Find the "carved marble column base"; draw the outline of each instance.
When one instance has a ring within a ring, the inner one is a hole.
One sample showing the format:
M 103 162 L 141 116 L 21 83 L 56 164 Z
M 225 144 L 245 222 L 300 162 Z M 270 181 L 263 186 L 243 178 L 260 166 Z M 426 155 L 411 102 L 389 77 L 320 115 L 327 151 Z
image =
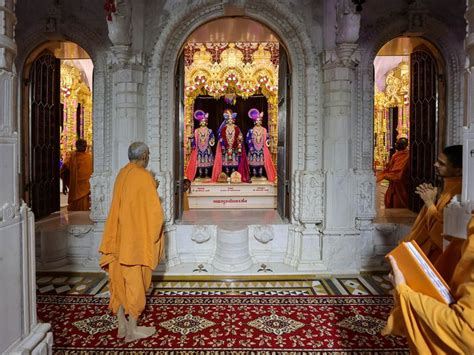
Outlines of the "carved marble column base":
M 172 227 L 168 227 L 165 233 L 165 237 L 166 259 L 166 267 L 173 267 L 179 265 L 181 262 L 179 255 L 177 251 L 176 238 L 176 227 L 174 226 L 170 226 Z
M 218 227 L 217 230 L 217 243 L 216 252 L 212 264 L 217 269 L 229 272 L 236 272 L 246 270 L 252 266 L 252 261 L 249 252 L 249 241 L 247 228 L 238 230 L 229 230 Z
M 89 243 L 90 247 L 89 248 L 89 253 L 86 259 L 82 263 L 83 267 L 90 268 L 99 269 L 99 263 L 100 255 L 98 251 L 102 238 L 104 223 L 101 223 L 95 223 L 92 233 L 89 233 L 90 238 Z
M 56 268 L 64 266 L 68 264 L 68 257 L 67 259 L 68 250 L 67 225 L 64 225 L 62 228 L 58 227 L 52 229 L 42 228 L 37 222 L 35 243 L 36 245 L 36 253 L 37 257 L 36 260 L 38 269 L 44 270 Z
M 5 351 L 5 354 L 20 355 L 30 354 L 41 355 L 47 355 L 52 354 L 53 338 L 53 334 L 51 331 L 51 325 L 48 323 L 42 323 L 36 325 L 26 337 L 18 344 L 13 346 Z
M 336 230 L 332 231 L 325 231 L 322 238 L 323 250 L 323 261 L 329 271 L 334 274 L 355 274 L 360 272 L 360 257 L 361 253 L 360 246 L 360 235 L 352 230 Z
M 287 252 L 284 260 L 285 264 L 295 267 L 299 271 L 324 272 L 327 270 L 321 259 L 321 237 L 320 233 L 313 225 L 305 227 L 303 226 L 291 226 L 289 229 L 289 234 Z

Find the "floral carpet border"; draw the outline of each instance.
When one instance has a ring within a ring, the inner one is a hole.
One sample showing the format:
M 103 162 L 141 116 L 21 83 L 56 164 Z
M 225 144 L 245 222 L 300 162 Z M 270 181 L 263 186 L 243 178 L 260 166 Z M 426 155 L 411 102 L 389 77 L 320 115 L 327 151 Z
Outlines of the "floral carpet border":
M 183 305 L 225 305 L 229 304 L 238 305 L 254 305 L 258 304 L 265 305 L 271 304 L 276 305 L 360 305 L 385 305 L 389 306 L 393 305 L 393 297 L 389 296 L 315 296 L 311 297 L 307 296 L 267 296 L 263 297 L 253 296 L 237 296 L 231 295 L 201 296 L 185 297 L 179 296 L 147 296 L 147 305 L 162 305 L 166 304 Z M 37 303 L 66 304 L 108 305 L 109 299 L 102 297 L 96 297 L 87 295 L 81 296 L 77 296 L 37 295 Z

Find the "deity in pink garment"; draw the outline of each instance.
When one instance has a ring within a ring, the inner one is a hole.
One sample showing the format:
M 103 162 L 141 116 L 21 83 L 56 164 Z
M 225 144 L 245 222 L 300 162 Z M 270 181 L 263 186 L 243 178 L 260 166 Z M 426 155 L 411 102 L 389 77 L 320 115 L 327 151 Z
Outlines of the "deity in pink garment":
M 199 122 L 200 126 L 194 130 L 194 136 L 190 138 L 192 151 L 189 163 L 185 173 L 186 178 L 193 181 L 197 174 L 200 178 L 208 178 L 211 174 L 214 161 L 214 156 L 211 148 L 215 143 L 215 139 L 212 130 L 207 127 L 208 119 L 208 114 L 201 110 L 196 110 L 193 117 Z
M 254 127 L 248 130 L 246 137 L 246 143 L 248 147 L 248 161 L 250 168 L 250 173 L 252 177 L 262 177 L 264 172 L 267 177 L 268 181 L 273 182 L 276 176 L 276 172 L 269 149 L 268 149 L 270 141 L 266 128 L 262 126 L 263 112 L 260 113 L 255 107 L 249 110 L 248 115 L 254 122 Z

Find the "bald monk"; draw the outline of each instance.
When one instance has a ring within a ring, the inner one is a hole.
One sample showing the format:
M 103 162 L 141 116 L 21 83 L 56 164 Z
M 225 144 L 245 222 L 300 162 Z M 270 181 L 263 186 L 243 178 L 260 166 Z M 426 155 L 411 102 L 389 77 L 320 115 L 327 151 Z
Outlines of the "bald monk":
M 377 183 L 385 179 L 389 181 L 389 186 L 385 194 L 384 204 L 386 208 L 408 208 L 408 176 L 407 174 L 409 166 L 409 161 L 408 140 L 405 138 L 399 138 L 395 145 L 396 152 L 392 157 L 387 167 L 377 175 Z
M 403 335 L 407 337 L 410 352 L 414 354 L 474 354 L 474 214 L 468 226 L 468 239 L 463 241 L 461 257 L 457 263 L 450 284 L 451 290 L 456 302 L 448 306 L 428 296 L 413 291 L 406 283 L 405 278 L 393 257 L 389 257 L 393 272 L 392 281 L 395 288 L 395 300 L 397 313 L 393 311 L 382 334 Z
M 71 153 L 71 155 L 65 161 L 60 171 L 60 176 L 64 183 L 63 192 L 66 195 L 69 189 L 67 211 L 88 211 L 90 208 L 90 178 L 92 174 L 92 157 L 90 153 L 86 152 L 87 148 L 87 141 L 83 139 L 78 139 L 76 142 L 76 151 Z
M 146 169 L 149 159 L 149 149 L 143 142 L 136 142 L 131 144 L 128 150 L 129 163 L 120 170 L 115 182 L 112 203 L 105 226 L 101 245 L 99 251 L 102 255 L 99 262 L 101 267 L 109 272 L 109 279 L 110 299 L 109 308 L 118 317 L 118 337 L 123 338 L 128 342 L 151 336 L 156 332 L 154 327 L 137 326 L 138 319 L 145 307 L 146 301 L 146 292 L 151 284 L 152 272 L 156 267 L 163 254 L 164 247 L 163 223 L 164 217 L 156 187 L 156 183 L 151 173 Z
M 429 259 L 435 263 L 443 251 L 443 209 L 451 200 L 456 195 L 461 193 L 462 183 L 462 145 L 447 146 L 439 155 L 437 161 L 434 165 L 437 173 L 443 180 L 443 190 L 437 200 L 438 189 L 430 184 L 422 184 L 417 187 L 415 193 L 419 195 L 425 203 L 412 227 L 411 232 L 405 237 L 403 241 L 410 241 L 415 240 Z

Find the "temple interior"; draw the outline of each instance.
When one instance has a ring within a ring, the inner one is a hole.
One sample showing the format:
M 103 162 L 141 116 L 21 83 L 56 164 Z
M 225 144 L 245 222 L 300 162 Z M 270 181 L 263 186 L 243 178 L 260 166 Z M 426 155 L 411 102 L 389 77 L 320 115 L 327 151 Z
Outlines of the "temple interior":
M 423 236 L 419 246 L 441 278 L 458 266 L 438 264 L 438 260 L 459 260 L 461 239 L 469 240 L 467 227 L 473 211 L 474 187 L 474 0 L 394 0 L 386 3 L 374 0 L 101 0 L 0 0 L 0 299 L 0 354 L 109 354 L 136 353 L 207 354 L 380 353 L 408 354 L 410 343 L 403 337 L 381 336 L 394 303 L 391 292 L 410 292 L 390 278 L 389 254 L 416 233 Z M 141 293 L 139 312 L 114 294 L 134 284 Z M 141 324 L 156 327 L 153 336 Z M 124 335 L 121 310 L 127 323 Z M 144 310 L 141 320 L 134 316 Z

